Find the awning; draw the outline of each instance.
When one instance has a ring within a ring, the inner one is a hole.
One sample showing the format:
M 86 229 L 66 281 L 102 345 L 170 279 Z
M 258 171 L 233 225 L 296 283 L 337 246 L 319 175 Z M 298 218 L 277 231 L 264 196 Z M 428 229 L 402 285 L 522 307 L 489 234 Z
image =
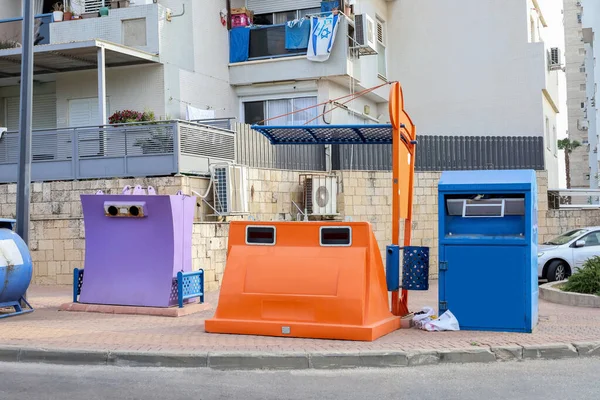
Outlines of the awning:
M 393 128 L 391 124 L 379 124 L 375 125 L 327 125 L 305 126 L 275 126 L 253 125 L 251 128 L 264 135 L 273 145 L 292 144 L 391 144 Z
M 105 62 L 106 68 L 146 64 L 159 63 L 158 55 L 149 53 L 125 46 L 101 40 L 88 41 L 34 46 L 34 74 L 50 74 L 92 69 L 97 69 L 98 57 L 98 48 L 105 48 Z M 0 78 L 19 77 L 21 73 L 22 48 L 0 50 Z

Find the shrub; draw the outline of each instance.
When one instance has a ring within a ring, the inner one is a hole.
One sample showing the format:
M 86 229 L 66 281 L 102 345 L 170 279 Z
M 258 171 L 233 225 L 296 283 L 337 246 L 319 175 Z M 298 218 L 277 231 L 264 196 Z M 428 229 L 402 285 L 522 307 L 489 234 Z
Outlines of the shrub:
M 126 123 L 139 122 L 147 122 L 156 120 L 153 112 L 141 112 L 129 110 L 124 110 L 122 111 L 116 111 L 113 115 L 109 117 L 109 123 L 112 124 Z
M 571 292 L 600 295 L 600 257 L 596 256 L 587 260 L 581 269 L 571 275 L 566 283 L 562 288 L 562 290 Z

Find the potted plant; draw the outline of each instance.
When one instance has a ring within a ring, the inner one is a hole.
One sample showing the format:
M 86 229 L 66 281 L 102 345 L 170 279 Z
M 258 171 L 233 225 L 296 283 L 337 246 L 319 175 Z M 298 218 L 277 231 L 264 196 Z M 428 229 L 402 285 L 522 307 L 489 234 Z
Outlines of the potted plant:
M 53 18 L 54 22 L 58 22 L 63 21 L 64 13 L 64 8 L 62 3 L 58 2 L 52 6 L 53 14 Z
M 65 6 L 64 10 L 63 19 L 64 21 L 68 21 L 73 19 L 74 15 L 73 11 L 70 6 Z

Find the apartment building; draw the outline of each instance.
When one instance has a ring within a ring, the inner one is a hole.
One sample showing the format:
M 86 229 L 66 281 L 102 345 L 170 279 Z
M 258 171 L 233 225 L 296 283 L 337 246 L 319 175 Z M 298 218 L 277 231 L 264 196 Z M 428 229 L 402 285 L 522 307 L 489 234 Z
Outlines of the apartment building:
M 600 30 L 600 4 L 595 1 L 584 1 L 564 0 L 567 87 L 568 87 L 569 136 L 570 140 L 576 140 L 583 144 L 580 148 L 574 150 L 570 164 L 572 187 L 597 189 L 599 185 L 598 131 L 599 131 L 596 100 L 597 84 L 600 80 L 600 72 L 596 65 L 596 55 L 599 51 L 595 36 Z
M 559 111 L 558 76 L 561 72 L 560 51 L 550 48 L 543 42 L 548 25 L 537 0 L 462 0 L 458 2 L 447 0 L 429 0 L 409 1 L 398 0 L 389 2 L 389 19 L 394 22 L 388 36 L 395 38 L 388 47 L 390 54 L 390 79 L 402 80 L 408 107 L 420 133 L 453 136 L 491 136 L 501 143 L 513 137 L 537 138 L 543 145 L 544 160 L 550 187 L 558 187 L 558 159 L 556 118 Z
M 291 124 L 367 124 L 388 122 L 388 81 L 399 80 L 403 85 L 408 105 L 420 135 L 440 138 L 436 152 L 426 155 L 431 159 L 444 158 L 436 169 L 519 167 L 547 168 L 552 186 L 557 179 L 556 142 L 557 85 L 558 63 L 543 42 L 544 16 L 536 0 L 462 0 L 459 8 L 451 0 L 341 0 L 336 36 L 326 60 L 316 61 L 309 57 L 307 47 L 286 45 L 286 24 L 310 16 L 322 15 L 322 0 L 230 0 L 231 8 L 245 7 L 253 13 L 255 26 L 228 30 L 226 0 L 132 0 L 129 7 L 111 9 L 107 16 L 55 22 L 50 11 L 51 2 L 37 1 L 36 69 L 34 91 L 34 129 L 51 131 L 59 138 L 75 131 L 86 137 L 82 127 L 102 127 L 93 131 L 90 144 L 80 144 L 77 151 L 87 157 L 110 155 L 105 125 L 113 112 L 120 110 L 152 111 L 159 119 L 188 119 L 190 108 L 210 117 L 234 117 L 244 123 Z M 0 125 L 13 132 L 18 129 L 20 53 L 19 47 L 0 49 Z M 20 0 L 11 0 L 13 7 L 0 8 L 0 40 L 19 40 Z M 76 14 L 94 13 L 109 0 L 73 0 Z M 211 159 L 225 160 L 234 158 L 224 147 L 229 139 L 220 139 L 218 152 L 205 157 L 203 171 Z M 37 149 L 34 142 L 34 162 L 58 156 L 58 149 L 53 155 Z M 379 85 L 383 86 L 347 103 L 352 95 Z M 10 157 L 3 161 L 0 148 L 0 180 L 3 162 L 12 164 Z M 126 171 L 114 171 L 102 164 L 114 177 Z M 309 107 L 336 99 L 341 99 L 313 109 Z M 369 153 L 362 158 L 377 158 Z M 234 35 L 245 34 L 241 41 Z M 441 151 L 450 145 L 453 151 Z

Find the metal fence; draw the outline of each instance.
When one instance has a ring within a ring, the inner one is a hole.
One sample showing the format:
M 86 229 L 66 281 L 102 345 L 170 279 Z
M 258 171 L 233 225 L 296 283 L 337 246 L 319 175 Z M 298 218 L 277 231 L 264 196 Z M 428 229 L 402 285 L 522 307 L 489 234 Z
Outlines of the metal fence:
M 515 137 L 453 136 L 418 135 L 416 170 L 424 171 L 499 169 L 525 169 L 544 170 L 544 158 L 543 137 Z M 320 171 L 325 170 L 325 147 L 316 145 L 296 145 L 274 146 L 261 134 L 251 130 L 248 125 L 236 124 L 235 129 L 237 133 L 236 146 L 238 163 L 260 168 L 292 169 Z M 391 170 L 392 157 L 391 145 L 371 144 L 373 145 L 332 145 L 332 170 Z
M 209 164 L 215 162 L 233 162 L 235 158 L 235 136 L 233 132 L 215 127 L 182 121 L 165 121 L 145 124 L 127 124 L 34 131 L 32 137 L 32 181 L 43 181 L 140 176 L 161 176 L 182 173 L 209 174 Z M 19 156 L 19 132 L 6 132 L 0 139 L 0 183 L 16 182 Z
M 258 168 L 284 169 L 306 171 L 324 171 L 326 168 L 325 151 L 323 146 L 311 145 L 279 145 L 275 146 L 271 145 L 267 138 L 261 134 L 251 129 L 249 124 L 234 123 L 236 134 L 236 162 L 242 164 Z

